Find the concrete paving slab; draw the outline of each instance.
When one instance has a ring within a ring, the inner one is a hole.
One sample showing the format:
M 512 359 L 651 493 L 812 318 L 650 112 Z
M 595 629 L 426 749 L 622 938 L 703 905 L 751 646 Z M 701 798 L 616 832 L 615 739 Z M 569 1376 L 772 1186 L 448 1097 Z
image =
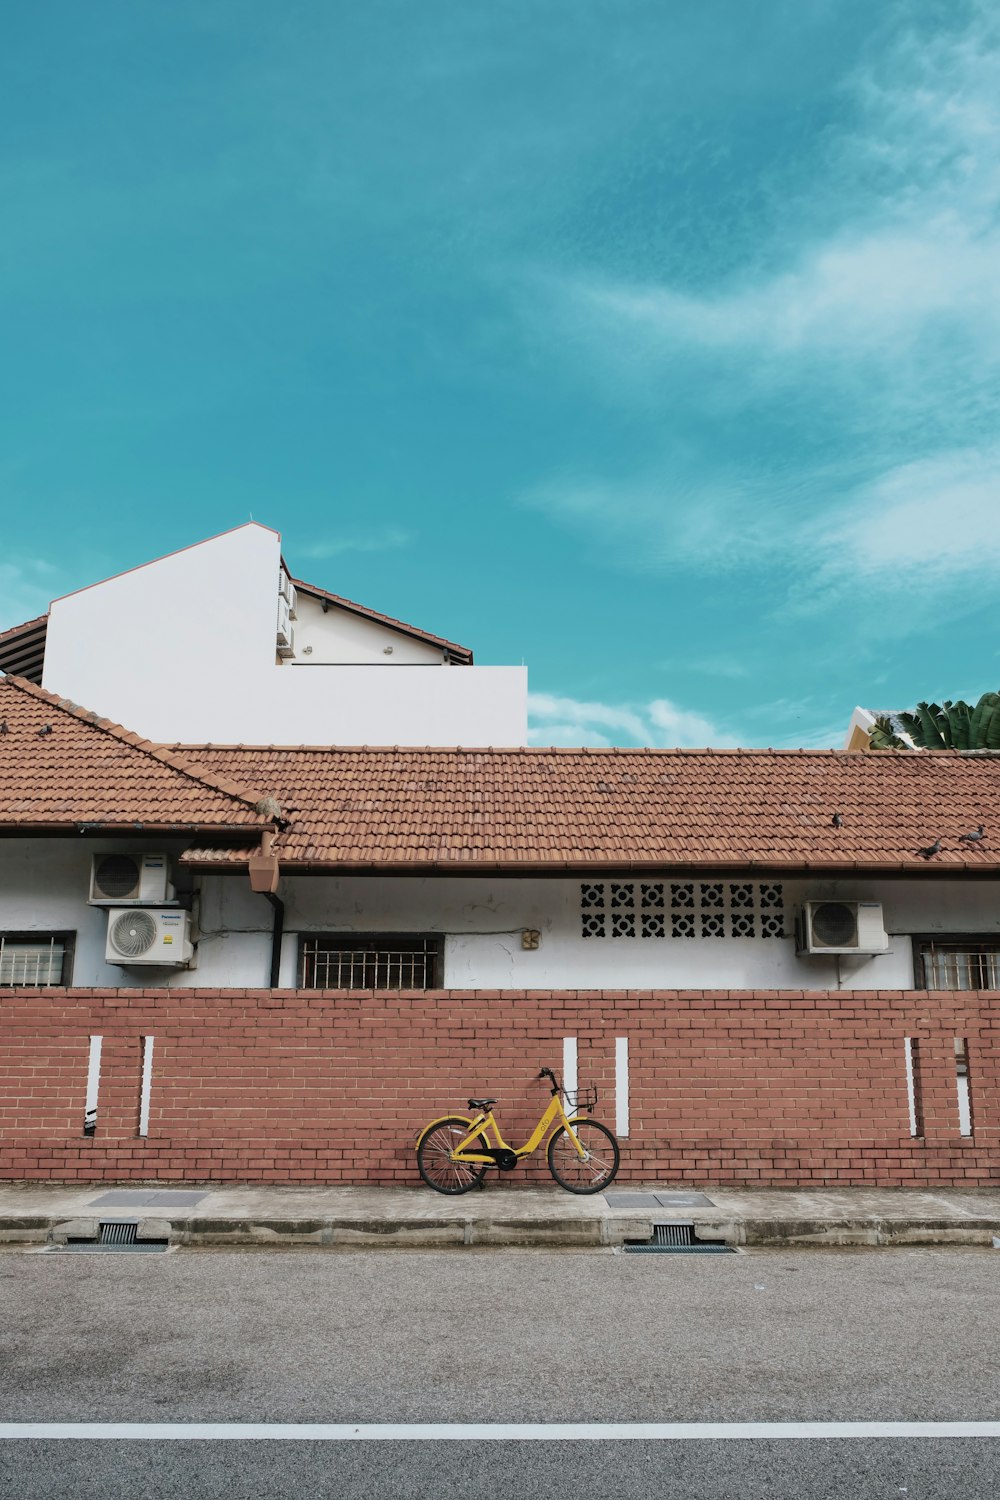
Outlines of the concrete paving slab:
M 991 1244 L 1000 1237 L 1000 1189 L 950 1189 L 931 1193 L 906 1189 L 754 1190 L 708 1187 L 710 1196 L 654 1182 L 590 1197 L 576 1197 L 557 1188 L 489 1188 L 450 1199 L 424 1188 L 235 1186 L 155 1184 L 108 1186 L 95 1201 L 95 1184 L 0 1183 L 0 1245 L 29 1246 L 65 1240 L 68 1225 L 87 1222 L 97 1234 L 97 1207 L 103 1219 L 140 1216 L 145 1226 L 158 1222 L 173 1244 L 184 1246 L 387 1246 L 618 1245 L 650 1239 L 654 1222 L 692 1221 L 699 1239 L 742 1245 L 848 1245 Z

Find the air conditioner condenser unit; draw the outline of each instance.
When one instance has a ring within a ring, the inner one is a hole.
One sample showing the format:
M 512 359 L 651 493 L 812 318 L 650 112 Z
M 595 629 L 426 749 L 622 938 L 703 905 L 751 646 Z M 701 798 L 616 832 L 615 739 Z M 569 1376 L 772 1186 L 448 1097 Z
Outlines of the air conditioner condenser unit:
M 797 946 L 800 954 L 815 955 L 874 955 L 889 951 L 888 935 L 885 930 L 882 905 L 876 902 L 831 901 L 804 902 L 797 924 Z
M 164 967 L 183 967 L 189 964 L 194 953 L 190 935 L 190 912 L 175 908 L 159 909 L 132 908 L 109 911 L 105 962 L 126 968 L 151 966 Z
M 279 594 L 287 603 L 290 616 L 294 621 L 296 617 L 297 592 L 288 574 L 281 570 L 279 584 Z
M 93 855 L 89 900 L 91 904 L 104 905 L 114 903 L 163 903 L 173 898 L 174 890 L 170 882 L 170 862 L 167 854 L 148 852 L 116 852 Z
M 291 622 L 291 613 L 288 602 L 283 596 L 279 596 L 278 603 L 278 616 L 276 630 L 276 646 L 277 654 L 282 657 L 289 657 L 294 655 L 294 627 Z

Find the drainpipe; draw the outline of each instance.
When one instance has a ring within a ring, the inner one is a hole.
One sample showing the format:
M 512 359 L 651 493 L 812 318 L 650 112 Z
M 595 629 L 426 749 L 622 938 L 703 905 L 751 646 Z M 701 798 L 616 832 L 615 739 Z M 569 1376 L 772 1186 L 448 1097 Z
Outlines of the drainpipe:
M 284 903 L 277 893 L 280 876 L 280 865 L 272 847 L 276 830 L 267 830 L 262 834 L 260 851 L 251 856 L 249 863 L 249 876 L 252 891 L 265 896 L 273 908 L 274 914 L 272 926 L 270 963 L 270 988 L 277 988 L 279 983 L 281 948 L 284 926 Z
M 270 972 L 269 987 L 274 990 L 279 987 L 281 950 L 284 926 L 284 902 L 279 896 L 270 891 L 262 892 L 274 909 L 271 939 Z

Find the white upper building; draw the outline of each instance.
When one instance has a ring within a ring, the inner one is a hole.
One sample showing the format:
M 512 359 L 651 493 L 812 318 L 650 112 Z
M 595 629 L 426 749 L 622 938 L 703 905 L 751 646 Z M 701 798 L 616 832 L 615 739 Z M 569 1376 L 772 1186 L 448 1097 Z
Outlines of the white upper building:
M 0 668 L 33 676 L 16 656 L 20 638 L 41 657 L 41 684 L 157 742 L 522 746 L 527 739 L 526 668 L 473 666 L 471 650 L 293 578 L 282 558 L 280 533 L 252 522 L 53 601 L 46 619 L 8 634 Z

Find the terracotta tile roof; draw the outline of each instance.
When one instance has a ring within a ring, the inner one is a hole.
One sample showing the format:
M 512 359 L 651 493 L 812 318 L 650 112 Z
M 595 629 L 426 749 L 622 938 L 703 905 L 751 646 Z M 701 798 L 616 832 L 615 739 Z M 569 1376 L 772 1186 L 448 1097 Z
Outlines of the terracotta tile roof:
M 32 682 L 41 683 L 47 633 L 48 617 L 47 613 L 0 633 L 0 671 L 21 676 Z
M 456 664 L 473 664 L 473 651 L 468 648 L 384 614 L 296 578 L 290 578 L 294 586 L 302 594 L 326 601 L 357 615 L 385 625 L 410 637 L 442 648 L 453 658 Z
M 236 786 L 222 769 L 196 769 L 184 759 L 20 678 L 0 677 L 0 829 L 50 829 L 88 825 L 110 829 L 120 828 L 222 830 L 230 827 L 246 836 L 248 830 L 273 827 L 273 821 L 255 811 L 255 798 Z
M 905 870 L 927 874 L 1000 871 L 1000 757 L 954 753 L 791 751 L 313 748 L 185 746 L 186 758 L 277 797 L 291 823 L 274 844 L 284 866 L 316 869 L 494 871 L 700 868 L 853 871 Z M 206 849 L 191 853 L 190 862 L 220 866 L 245 859 L 245 852 Z M 983 822 L 989 834 L 981 845 L 961 844 L 958 836 Z M 941 836 L 943 853 L 927 862 L 915 853 Z M 844 818 L 840 830 L 831 823 L 836 811 Z

